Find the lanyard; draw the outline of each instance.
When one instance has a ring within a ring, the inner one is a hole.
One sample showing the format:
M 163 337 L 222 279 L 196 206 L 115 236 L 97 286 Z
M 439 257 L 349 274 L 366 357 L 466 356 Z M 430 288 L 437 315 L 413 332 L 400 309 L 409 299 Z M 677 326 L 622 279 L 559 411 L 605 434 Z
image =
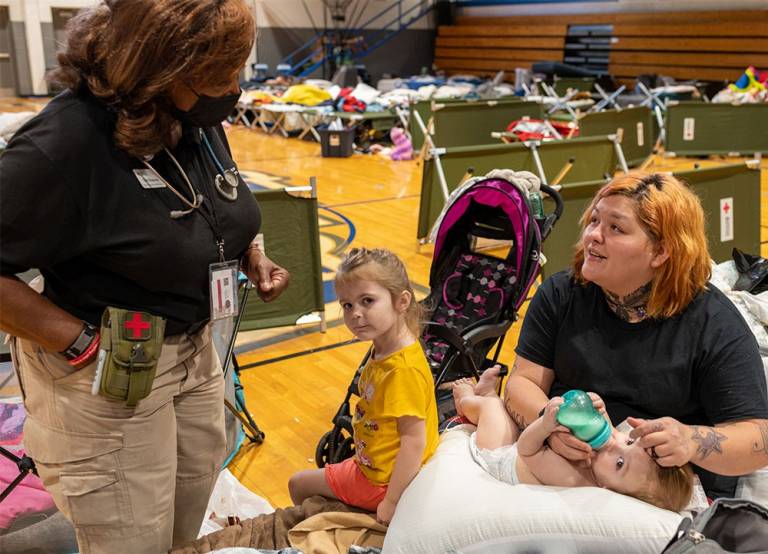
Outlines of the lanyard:
M 200 137 L 206 148 L 208 155 L 213 162 L 216 167 L 217 171 L 221 174 L 225 173 L 225 170 L 222 165 L 218 158 L 215 154 L 211 144 L 207 137 L 202 128 L 199 131 Z

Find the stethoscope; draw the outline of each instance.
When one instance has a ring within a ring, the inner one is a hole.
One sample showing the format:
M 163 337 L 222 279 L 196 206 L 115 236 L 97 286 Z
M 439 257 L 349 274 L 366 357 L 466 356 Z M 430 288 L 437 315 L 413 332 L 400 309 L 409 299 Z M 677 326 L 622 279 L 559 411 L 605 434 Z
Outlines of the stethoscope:
M 149 158 L 142 158 L 143 164 L 150 170 L 163 182 L 164 186 L 180 199 L 189 208 L 185 210 L 172 210 L 169 215 L 173 219 L 178 219 L 191 213 L 202 205 L 204 198 L 202 194 L 196 192 L 186 173 L 177 160 L 168 149 L 164 147 L 164 151 L 171 160 L 183 178 L 193 200 L 189 200 L 169 183 L 149 162 Z M 238 195 L 239 173 L 235 167 L 225 170 L 215 153 L 205 133 L 200 129 L 200 136 L 209 157 L 213 162 L 218 172 L 214 181 L 215 188 L 221 197 L 228 201 L 235 201 Z
M 200 135 L 210 158 L 214 163 L 218 171 L 214 183 L 218 193 L 225 199 L 229 201 L 236 201 L 238 193 L 237 189 L 239 182 L 239 175 L 235 166 L 230 169 L 225 169 L 215 154 L 211 144 L 204 132 L 200 129 Z

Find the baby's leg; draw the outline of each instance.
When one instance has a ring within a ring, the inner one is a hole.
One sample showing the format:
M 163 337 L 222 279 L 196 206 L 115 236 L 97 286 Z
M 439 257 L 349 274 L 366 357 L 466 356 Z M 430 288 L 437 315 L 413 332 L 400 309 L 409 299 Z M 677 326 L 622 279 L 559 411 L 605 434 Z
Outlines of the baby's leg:
M 337 498 L 326 481 L 325 476 L 325 469 L 318 469 L 316 470 L 303 470 L 291 476 L 288 485 L 290 496 L 295 505 L 300 505 L 308 498 L 315 495 L 320 495 L 329 498 Z
M 451 384 L 453 388 L 452 389 L 454 400 L 454 404 L 458 415 L 466 417 L 474 424 L 476 424 L 476 420 L 469 418 L 462 408 L 462 401 L 464 398 L 474 396 L 474 384 L 469 378 L 462 378 L 455 381 Z
M 498 379 L 500 379 L 499 374 L 502 368 L 497 364 L 487 369 L 483 372 L 474 388 L 475 395 L 484 396 L 498 396 L 497 389 Z
M 508 414 L 501 399 L 497 396 L 479 396 L 475 394 L 472 384 L 458 382 L 453 390 L 454 394 L 454 399 L 458 412 L 477 426 L 476 441 L 478 448 L 493 449 L 512 444 L 516 441 L 519 435 L 519 430 Z

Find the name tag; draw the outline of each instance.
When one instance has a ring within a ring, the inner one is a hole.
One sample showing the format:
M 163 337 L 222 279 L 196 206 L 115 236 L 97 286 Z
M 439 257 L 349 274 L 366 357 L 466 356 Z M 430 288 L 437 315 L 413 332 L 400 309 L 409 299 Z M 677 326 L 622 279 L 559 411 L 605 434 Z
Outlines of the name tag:
M 209 268 L 210 302 L 211 314 L 210 319 L 214 321 L 235 316 L 238 312 L 238 261 L 227 262 L 211 264 Z
M 147 169 L 134 169 L 133 171 L 142 188 L 146 189 L 165 188 L 165 182 L 152 171 Z

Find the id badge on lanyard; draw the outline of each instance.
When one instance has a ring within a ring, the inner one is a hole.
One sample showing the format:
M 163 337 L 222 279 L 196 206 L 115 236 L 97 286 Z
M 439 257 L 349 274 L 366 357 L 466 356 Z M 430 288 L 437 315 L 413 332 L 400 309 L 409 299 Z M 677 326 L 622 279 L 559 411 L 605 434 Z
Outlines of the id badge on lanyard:
M 209 268 L 210 304 L 210 317 L 211 321 L 234 317 L 238 312 L 238 281 L 239 265 L 236 259 L 228 262 L 223 262 L 211 264 Z

